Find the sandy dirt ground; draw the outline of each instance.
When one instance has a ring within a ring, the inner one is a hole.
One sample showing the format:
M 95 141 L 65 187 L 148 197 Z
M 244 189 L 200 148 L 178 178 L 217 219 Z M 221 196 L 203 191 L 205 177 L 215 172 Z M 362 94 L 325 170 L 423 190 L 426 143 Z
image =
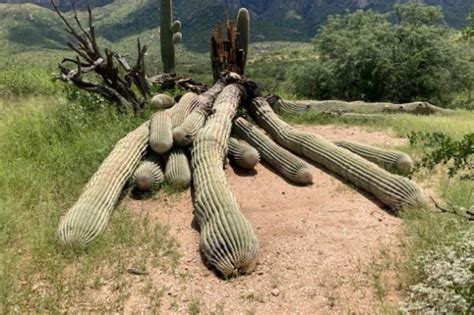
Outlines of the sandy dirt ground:
M 259 165 L 254 174 L 244 173 L 231 167 L 226 168 L 227 178 L 240 203 L 242 211 L 255 228 L 260 244 L 260 261 L 256 271 L 251 275 L 229 280 L 222 280 L 204 265 L 199 250 L 200 233 L 193 222 L 193 210 L 190 193 L 186 192 L 177 197 L 160 197 L 150 201 L 126 200 L 125 206 L 138 213 L 148 212 L 153 221 L 169 226 L 171 235 L 178 241 L 181 258 L 175 274 L 151 267 L 146 282 L 142 276 L 127 275 L 130 290 L 123 309 L 125 313 L 150 313 L 153 302 L 144 292 L 147 281 L 151 280 L 154 286 L 163 288 L 160 304 L 160 313 L 187 313 L 199 310 L 202 314 L 317 314 L 380 313 L 380 295 L 374 282 L 373 266 L 378 263 L 383 264 L 383 251 L 397 248 L 401 221 L 389 213 L 368 196 L 360 193 L 323 170 L 313 167 L 314 185 L 307 187 L 299 187 L 289 184 L 265 165 Z M 369 132 L 359 128 L 345 128 L 330 126 L 306 126 L 301 128 L 316 132 L 332 140 L 343 139 L 384 146 L 395 146 L 404 144 L 405 140 L 380 132 Z M 396 290 L 396 283 L 388 273 L 382 278 L 385 304 L 397 303 L 399 297 Z

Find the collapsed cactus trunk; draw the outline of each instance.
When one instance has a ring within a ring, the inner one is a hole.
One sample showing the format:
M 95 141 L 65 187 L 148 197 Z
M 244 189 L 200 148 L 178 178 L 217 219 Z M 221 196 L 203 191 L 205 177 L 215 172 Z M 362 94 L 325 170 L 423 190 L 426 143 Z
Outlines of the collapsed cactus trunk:
M 181 125 L 177 126 L 173 129 L 173 138 L 176 144 L 183 146 L 187 146 L 191 145 L 198 132 L 205 124 L 205 122 L 212 108 L 213 103 L 217 96 L 226 85 L 225 81 L 219 80 L 208 90 L 197 97 L 196 103 L 196 108 L 186 117 Z
M 415 102 L 400 104 L 386 103 L 388 102 L 369 103 L 361 101 L 348 102 L 336 100 L 328 100 L 318 101 L 312 100 L 290 101 L 281 99 L 277 97 L 269 97 L 268 100 L 276 111 L 280 113 L 293 115 L 298 114 L 302 114 L 309 111 L 314 111 L 326 113 L 341 114 L 351 113 L 360 114 L 382 114 L 386 113 L 390 114 L 403 113 L 408 113 L 418 115 L 448 114 L 452 113 L 452 110 L 441 108 L 426 102 Z
M 149 134 L 149 122 L 146 122 L 119 141 L 95 174 L 90 180 L 76 203 L 61 220 L 58 229 L 58 235 L 60 243 L 64 245 L 70 245 L 85 246 L 94 240 L 105 228 L 114 207 L 118 201 L 124 187 L 139 163 L 146 150 Z
M 364 158 L 393 173 L 404 175 L 409 173 L 413 166 L 413 162 L 411 158 L 406 154 L 402 152 L 398 151 L 390 150 L 386 150 L 367 145 L 349 141 L 334 141 L 333 143 L 340 147 L 344 148 Z
M 176 188 L 183 189 L 189 187 L 192 179 L 192 176 L 189 161 L 185 151 L 181 148 L 177 147 L 172 150 L 169 155 L 165 170 L 165 177 L 168 183 L 172 186 Z
M 229 154 L 233 159 L 238 166 L 244 169 L 250 169 L 248 170 L 254 169 L 256 165 L 260 162 L 260 155 L 258 151 L 253 147 L 246 142 L 232 137 L 229 140 Z
M 189 93 L 184 94 L 176 105 L 166 111 L 171 114 L 172 122 L 172 128 L 174 128 L 181 125 L 189 114 L 195 109 L 198 104 L 199 95 L 191 92 L 187 92 Z
M 338 147 L 321 137 L 313 134 L 296 130 L 281 120 L 273 111 L 267 101 L 263 98 L 255 98 L 251 105 L 251 110 L 259 124 L 281 145 L 294 152 L 324 166 L 333 172 L 360 188 L 372 194 L 394 211 L 425 205 L 426 201 L 420 188 L 413 182 L 403 177 L 391 174 L 372 163 L 345 149 Z
M 204 128 L 200 130 L 194 143 L 192 154 L 193 175 L 195 194 L 195 215 L 201 230 L 201 251 L 211 265 L 219 271 L 225 277 L 234 275 L 250 273 L 255 269 L 258 257 L 258 242 L 253 229 L 248 221 L 241 212 L 237 201 L 226 181 L 223 166 L 223 161 L 226 155 L 232 124 L 232 120 L 235 116 L 243 94 L 242 87 L 238 84 L 227 85 L 217 99 L 213 106 L 214 114 L 210 116 Z
M 261 157 L 285 178 L 294 183 L 302 185 L 308 185 L 312 183 L 312 175 L 310 165 L 292 153 L 275 143 L 271 138 L 266 135 L 255 126 L 248 122 L 244 118 L 240 117 L 235 120 L 234 125 L 234 129 L 235 133 L 248 142 L 260 153 Z
M 156 191 L 164 181 L 164 174 L 160 165 L 159 157 L 155 156 L 151 156 L 141 162 L 133 174 L 131 180 L 131 185 L 144 192 Z

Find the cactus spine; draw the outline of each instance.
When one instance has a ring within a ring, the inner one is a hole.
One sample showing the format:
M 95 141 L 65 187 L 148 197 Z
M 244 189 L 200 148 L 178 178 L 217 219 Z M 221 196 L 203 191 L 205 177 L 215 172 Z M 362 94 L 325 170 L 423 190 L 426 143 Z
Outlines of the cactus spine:
M 367 145 L 362 144 L 354 142 L 346 141 L 334 141 L 333 143 L 340 147 L 344 148 L 370 161 L 391 172 L 403 175 L 409 173 L 413 166 L 413 162 L 411 158 L 406 154 L 400 151 L 386 150 Z
M 192 180 L 192 176 L 188 158 L 184 150 L 180 148 L 173 148 L 170 153 L 166 164 L 165 173 L 165 177 L 168 183 L 172 186 L 178 188 L 188 188 Z
M 158 112 L 152 116 L 150 123 L 150 133 L 149 142 L 150 146 L 155 152 L 163 154 L 167 152 L 171 149 L 173 145 L 172 128 L 172 119 L 168 111 Z
M 175 103 L 174 99 L 169 96 L 166 94 L 158 94 L 154 96 L 151 101 L 151 107 L 154 109 L 167 109 L 172 107 Z
M 424 206 L 426 201 L 420 188 L 413 182 L 403 177 L 391 174 L 372 163 L 345 149 L 338 147 L 321 137 L 313 134 L 296 130 L 281 120 L 273 111 L 264 98 L 255 98 L 251 105 L 251 109 L 260 125 L 281 145 L 292 151 L 326 167 L 333 172 L 348 180 L 356 186 L 372 194 L 393 210 L 396 211 L 418 206 Z
M 247 60 L 250 34 L 250 18 L 249 11 L 245 8 L 241 8 L 238 12 L 237 18 L 237 22 L 238 44 L 238 49 L 241 49 L 243 52 L 243 63 L 244 69 Z
M 131 184 L 135 186 L 138 189 L 145 192 L 152 191 L 156 191 L 164 181 L 164 175 L 160 165 L 159 158 L 155 156 L 151 156 L 141 162 L 133 174 L 131 180 Z
M 146 122 L 123 138 L 118 142 L 112 151 L 88 183 L 78 200 L 62 219 L 59 224 L 58 231 L 58 237 L 61 244 L 65 245 L 72 245 L 85 246 L 95 239 L 105 228 L 114 207 L 118 201 L 124 187 L 142 158 L 147 146 L 149 134 L 149 122 Z
M 310 166 L 301 159 L 277 144 L 256 127 L 241 117 L 234 121 L 234 131 L 241 137 L 248 142 L 258 150 L 263 159 L 287 179 L 295 183 L 303 185 L 308 185 L 312 183 L 312 175 Z
M 255 269 L 257 261 L 258 241 L 251 225 L 241 212 L 237 201 L 226 181 L 223 166 L 223 162 L 227 152 L 229 138 L 232 125 L 232 120 L 235 116 L 242 97 L 242 87 L 236 83 L 227 86 L 217 98 L 213 108 L 214 114 L 210 116 L 204 128 L 200 130 L 193 145 L 192 156 L 193 174 L 195 193 L 195 215 L 201 230 L 201 251 L 211 265 L 215 267 L 222 275 L 227 276 L 249 273 Z
M 161 18 L 160 25 L 160 35 L 161 53 L 164 73 L 175 73 L 175 44 L 180 42 L 182 38 L 182 34 L 180 32 L 181 26 L 181 22 L 177 21 L 172 22 L 173 17 L 172 4 L 172 0 L 160 0 L 160 14 Z
M 238 166 L 244 169 L 254 169 L 256 165 L 260 162 L 260 155 L 258 151 L 253 147 L 246 142 L 232 137 L 229 140 L 229 154 L 233 159 Z
M 226 85 L 225 81 L 219 80 L 209 89 L 198 97 L 196 101 L 197 104 L 195 110 L 185 118 L 182 124 L 173 129 L 173 139 L 178 145 L 187 146 L 193 142 L 199 130 L 203 127 L 210 112 L 214 101 L 218 95 Z

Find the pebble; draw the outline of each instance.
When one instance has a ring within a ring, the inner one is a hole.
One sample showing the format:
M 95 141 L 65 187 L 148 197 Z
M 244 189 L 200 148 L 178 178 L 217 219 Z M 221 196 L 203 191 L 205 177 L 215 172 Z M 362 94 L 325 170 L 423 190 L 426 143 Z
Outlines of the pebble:
M 271 292 L 272 295 L 276 297 L 280 295 L 280 291 L 277 289 L 273 289 Z

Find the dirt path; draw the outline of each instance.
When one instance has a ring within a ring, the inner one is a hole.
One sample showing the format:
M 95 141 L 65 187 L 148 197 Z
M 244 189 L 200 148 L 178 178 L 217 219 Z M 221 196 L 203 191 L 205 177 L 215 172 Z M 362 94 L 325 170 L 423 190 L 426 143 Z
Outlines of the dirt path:
M 148 212 L 153 220 L 169 226 L 171 233 L 179 243 L 182 256 L 175 275 L 164 273 L 158 268 L 150 270 L 150 277 L 154 285 L 164 289 L 160 302 L 160 313 L 184 313 L 199 309 L 201 313 L 270 314 L 298 313 L 302 314 L 355 313 L 373 313 L 378 306 L 377 291 L 374 285 L 374 277 L 370 270 L 373 263 L 382 261 L 381 251 L 385 248 L 396 247 L 400 220 L 389 214 L 368 198 L 318 168 L 314 168 L 314 185 L 307 187 L 297 187 L 290 185 L 266 167 L 259 164 L 256 177 L 238 173 L 230 166 L 226 171 L 229 182 L 240 203 L 242 210 L 257 232 L 261 247 L 260 263 L 255 273 L 249 276 L 228 280 L 220 279 L 204 266 L 199 253 L 199 233 L 192 225 L 192 203 L 188 192 L 179 198 L 161 197 L 152 201 L 128 200 L 126 206 L 137 212 Z M 368 132 L 358 128 L 347 129 L 331 126 L 304 127 L 332 139 L 348 139 L 378 145 L 400 145 L 405 141 L 379 132 Z M 145 283 L 130 275 L 130 294 L 125 301 L 125 312 L 148 312 L 151 306 L 150 298 L 143 294 Z M 397 299 L 396 293 L 388 295 L 389 299 Z

